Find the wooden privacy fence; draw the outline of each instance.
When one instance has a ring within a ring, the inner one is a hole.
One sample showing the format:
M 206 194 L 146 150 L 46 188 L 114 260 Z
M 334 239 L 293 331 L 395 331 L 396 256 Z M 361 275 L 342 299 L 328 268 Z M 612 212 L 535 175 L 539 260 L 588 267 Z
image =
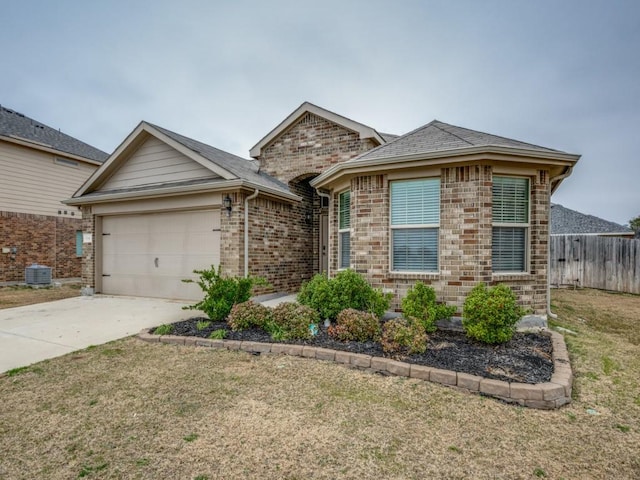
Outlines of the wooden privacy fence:
M 622 292 L 640 294 L 640 240 L 612 237 L 606 237 L 582 235 L 570 235 L 566 236 L 552 236 L 550 244 L 551 267 L 550 272 L 550 279 L 551 285 L 570 285 Z

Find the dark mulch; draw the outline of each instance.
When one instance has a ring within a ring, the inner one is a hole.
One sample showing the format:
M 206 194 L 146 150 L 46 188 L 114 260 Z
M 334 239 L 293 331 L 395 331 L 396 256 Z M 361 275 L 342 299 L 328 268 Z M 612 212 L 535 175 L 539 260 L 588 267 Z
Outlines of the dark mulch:
M 470 339 L 462 332 L 440 329 L 430 335 L 426 352 L 422 354 L 403 357 L 402 361 L 470 374 L 509 382 L 534 383 L 549 382 L 553 372 L 552 351 L 552 342 L 548 335 L 533 333 L 516 333 L 510 341 L 501 345 L 487 345 Z M 174 323 L 172 334 L 182 336 L 190 336 L 206 338 L 215 330 L 223 329 L 227 331 L 225 339 L 275 343 L 267 333 L 260 329 L 250 329 L 234 333 L 225 322 L 213 322 L 206 329 L 198 330 L 197 323 L 205 318 L 193 318 L 183 321 Z M 325 328 L 321 327 L 317 336 L 310 340 L 287 341 L 282 343 L 309 345 L 382 357 L 387 357 L 378 342 L 346 342 L 336 341 L 328 335 Z

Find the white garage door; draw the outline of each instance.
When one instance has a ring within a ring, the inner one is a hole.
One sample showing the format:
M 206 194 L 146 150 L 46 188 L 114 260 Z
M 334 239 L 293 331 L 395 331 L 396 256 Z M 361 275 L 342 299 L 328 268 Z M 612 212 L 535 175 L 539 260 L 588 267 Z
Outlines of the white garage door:
M 102 293 L 112 294 L 193 300 L 200 300 L 204 294 L 196 284 L 187 284 L 180 281 L 186 278 L 197 278 L 192 272 L 196 269 L 203 269 L 219 264 L 220 254 L 220 222 L 219 211 L 210 210 L 112 216 L 104 216 L 102 223 Z

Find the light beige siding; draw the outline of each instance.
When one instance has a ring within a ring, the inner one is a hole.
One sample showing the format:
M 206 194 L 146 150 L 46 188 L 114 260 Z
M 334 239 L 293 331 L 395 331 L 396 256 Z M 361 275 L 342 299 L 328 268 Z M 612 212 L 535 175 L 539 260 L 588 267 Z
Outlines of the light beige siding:
M 205 211 L 194 211 L 108 216 L 102 217 L 102 231 L 100 237 L 102 244 L 102 292 L 106 294 L 115 294 L 193 300 L 200 300 L 203 294 L 196 284 L 182 283 L 182 279 L 195 277 L 193 269 L 207 269 L 212 265 L 218 265 L 220 260 L 220 210 L 207 210 Z
M 101 191 L 122 189 L 143 186 L 208 178 L 218 178 L 216 174 L 163 142 L 154 137 L 150 137 L 141 146 L 100 188 Z
M 95 170 L 98 166 L 75 160 L 76 166 L 68 166 L 55 163 L 56 155 L 0 141 L 0 210 L 14 212 L 42 215 L 70 217 L 73 211 L 76 216 L 80 216 L 79 209 L 62 204 L 61 201 L 70 198 L 73 194 Z M 58 214 L 58 210 L 67 214 Z

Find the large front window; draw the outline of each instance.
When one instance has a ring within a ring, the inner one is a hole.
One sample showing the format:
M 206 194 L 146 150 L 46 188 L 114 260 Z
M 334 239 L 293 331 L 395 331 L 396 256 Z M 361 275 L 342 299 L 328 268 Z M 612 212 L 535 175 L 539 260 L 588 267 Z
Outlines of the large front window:
M 527 250 L 529 226 L 529 179 L 520 177 L 493 176 L 493 208 L 492 251 L 492 268 L 494 272 L 527 272 Z
M 339 263 L 338 267 L 342 269 L 350 267 L 350 191 L 344 191 L 339 194 L 339 200 L 338 204 L 339 212 L 339 224 L 338 228 L 339 240 Z
M 391 265 L 393 271 L 422 272 L 438 272 L 438 264 L 440 208 L 440 179 L 435 178 L 396 181 L 390 182 L 391 222 Z

